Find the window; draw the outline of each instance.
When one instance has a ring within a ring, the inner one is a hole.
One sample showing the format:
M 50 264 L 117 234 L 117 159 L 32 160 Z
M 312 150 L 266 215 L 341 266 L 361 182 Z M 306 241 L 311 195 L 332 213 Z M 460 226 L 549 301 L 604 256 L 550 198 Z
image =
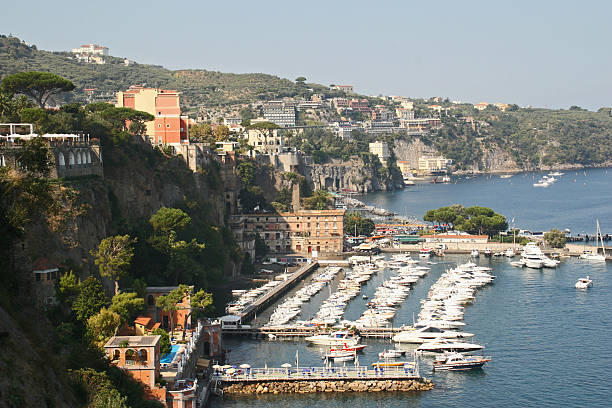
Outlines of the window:
M 170 128 L 170 124 L 166 124 L 166 127 L 169 128 Z
M 161 128 L 161 124 L 158 124 L 158 128 Z
M 36 281 L 40 281 L 41 280 L 40 275 L 39 273 L 34 274 L 36 275 Z

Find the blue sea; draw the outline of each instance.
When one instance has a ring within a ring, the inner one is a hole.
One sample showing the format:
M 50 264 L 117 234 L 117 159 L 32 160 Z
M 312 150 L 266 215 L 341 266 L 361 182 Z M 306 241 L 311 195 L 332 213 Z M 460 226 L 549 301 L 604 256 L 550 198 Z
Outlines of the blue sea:
M 514 269 L 506 258 L 481 258 L 476 262 L 493 268 L 496 282 L 477 291 L 475 302 L 466 307 L 464 330 L 475 333 L 474 341 L 486 346 L 485 353 L 493 359 L 484 369 L 470 372 L 431 372 L 431 359 L 421 358 L 421 374 L 433 380 L 437 386 L 432 391 L 416 393 L 366 393 L 236 396 L 214 397 L 211 402 L 212 407 L 388 407 L 488 406 L 503 407 L 610 407 L 612 399 L 609 369 L 612 333 L 612 265 L 590 263 L 577 259 L 566 259 L 555 269 Z M 377 193 L 366 196 L 364 201 L 405 214 L 422 214 L 428 209 L 456 203 L 488 206 L 505 215 L 516 218 L 517 227 L 543 231 L 551 227 L 569 228 L 574 232 L 593 233 L 596 218 L 612 232 L 612 174 L 603 169 L 567 174 L 555 184 L 545 189 L 532 188 L 540 174 L 520 174 L 508 179 L 482 177 L 445 185 L 423 185 L 398 193 Z M 302 341 L 272 341 L 229 337 L 225 342 L 230 364 L 248 363 L 254 366 L 278 366 L 287 362 L 294 364 L 298 353 L 300 366 L 321 366 L 321 350 Z M 429 274 L 416 283 L 393 321 L 393 325 L 411 324 L 431 286 L 446 269 L 469 260 L 468 255 L 448 255 L 443 258 L 435 258 Z M 363 365 L 376 361 L 378 352 L 393 346 L 388 340 L 364 340 L 368 346 L 358 361 Z M 302 318 L 312 316 L 335 287 L 335 283 L 318 293 L 303 308 Z M 367 301 L 358 296 L 347 307 L 345 317 L 353 321 L 365 310 Z M 361 290 L 370 297 L 391 271 L 380 271 Z M 594 280 L 594 286 L 588 290 L 575 290 L 574 282 L 587 274 Z M 259 323 L 266 321 L 271 309 L 257 316 Z

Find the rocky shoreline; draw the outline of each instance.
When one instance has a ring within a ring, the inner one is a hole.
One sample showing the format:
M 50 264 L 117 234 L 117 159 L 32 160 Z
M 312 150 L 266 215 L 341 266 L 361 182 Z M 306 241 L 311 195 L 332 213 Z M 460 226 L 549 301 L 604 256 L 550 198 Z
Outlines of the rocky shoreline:
M 421 379 L 403 380 L 346 380 L 332 381 L 328 380 L 312 381 L 267 381 L 252 383 L 243 382 L 230 384 L 223 388 L 223 393 L 236 394 L 261 394 L 270 393 L 274 394 L 285 393 L 298 393 L 302 394 L 309 393 L 334 392 L 372 392 L 395 391 L 407 392 L 412 391 L 427 391 L 434 388 L 434 383 L 426 378 Z

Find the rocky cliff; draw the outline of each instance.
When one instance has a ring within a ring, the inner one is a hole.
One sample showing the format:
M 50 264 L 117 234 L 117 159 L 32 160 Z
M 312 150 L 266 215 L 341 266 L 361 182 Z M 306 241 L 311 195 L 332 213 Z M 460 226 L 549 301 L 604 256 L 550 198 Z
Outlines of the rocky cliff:
M 353 157 L 347 161 L 343 161 L 335 159 L 329 163 L 321 164 L 314 164 L 307 167 L 305 173 L 306 178 L 310 181 L 315 189 L 325 189 L 331 191 L 352 191 L 361 193 L 365 193 L 373 191 L 388 191 L 404 187 L 400 182 L 395 184 L 387 169 L 369 164 L 367 164 L 360 158 Z

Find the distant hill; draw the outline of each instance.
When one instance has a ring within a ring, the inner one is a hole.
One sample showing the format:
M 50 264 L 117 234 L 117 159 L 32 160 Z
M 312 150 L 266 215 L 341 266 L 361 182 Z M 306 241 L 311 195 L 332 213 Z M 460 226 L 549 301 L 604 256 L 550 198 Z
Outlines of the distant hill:
M 287 96 L 296 96 L 304 93 L 307 87 L 320 91 L 328 88 L 317 84 L 299 85 L 289 80 L 266 74 L 234 74 L 203 70 L 170 70 L 160 66 L 133 63 L 126 65 L 123 58 L 105 57 L 106 64 L 92 64 L 81 62 L 72 58 L 72 54 L 67 52 L 53 52 L 38 50 L 36 46 L 29 46 L 16 37 L 0 36 L 0 77 L 22 71 L 35 70 L 52 72 L 71 80 L 78 87 L 72 98 L 85 102 L 86 96 L 82 89 L 95 88 L 100 92 L 109 94 L 126 89 L 131 85 L 144 84 L 148 86 L 175 89 L 183 93 L 182 102 L 189 112 L 195 112 L 200 105 L 214 106 L 253 102 L 259 100 L 267 100 Z

